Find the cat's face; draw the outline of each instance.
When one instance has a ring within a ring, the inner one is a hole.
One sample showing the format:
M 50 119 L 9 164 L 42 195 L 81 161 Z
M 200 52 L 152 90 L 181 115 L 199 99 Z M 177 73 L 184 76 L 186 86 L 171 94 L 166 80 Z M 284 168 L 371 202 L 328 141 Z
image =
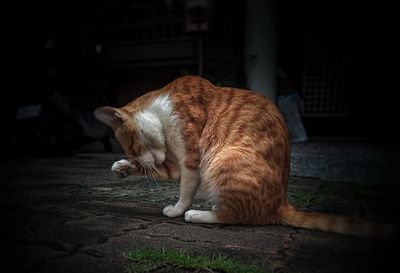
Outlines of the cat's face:
M 141 152 L 141 145 L 140 140 L 138 136 L 137 130 L 134 124 L 128 124 L 131 122 L 125 121 L 120 125 L 115 128 L 113 128 L 114 130 L 114 134 L 116 138 L 120 144 L 126 155 L 129 159 L 134 160 L 135 160 L 140 156 Z
M 160 124 L 148 117 L 139 117 L 137 121 L 128 113 L 126 113 L 118 109 L 106 106 L 98 108 L 94 113 L 96 118 L 113 129 L 115 136 L 129 160 L 139 168 L 145 165 L 152 167 L 163 163 L 165 159 L 166 146 L 164 136 L 162 132 L 162 128 Z

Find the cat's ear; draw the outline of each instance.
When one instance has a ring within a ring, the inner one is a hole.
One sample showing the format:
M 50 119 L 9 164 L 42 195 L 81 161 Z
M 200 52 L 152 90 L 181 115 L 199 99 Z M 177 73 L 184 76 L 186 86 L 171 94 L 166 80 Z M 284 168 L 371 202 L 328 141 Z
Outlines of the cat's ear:
M 94 112 L 94 116 L 101 122 L 109 126 L 113 129 L 122 124 L 123 120 L 123 113 L 119 110 L 115 108 L 108 106 L 103 106 L 105 107 L 100 107 L 95 110 Z

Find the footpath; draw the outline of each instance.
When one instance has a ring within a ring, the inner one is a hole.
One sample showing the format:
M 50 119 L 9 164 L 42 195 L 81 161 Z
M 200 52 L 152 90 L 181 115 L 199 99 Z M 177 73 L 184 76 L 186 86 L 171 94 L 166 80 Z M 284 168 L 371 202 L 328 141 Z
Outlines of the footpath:
M 23 158 L 3 160 L 1 170 L 0 195 L 0 206 L 1 218 L 0 237 L 2 249 L 0 272 L 77 272 L 81 273 L 124 272 L 133 267 L 127 256 L 127 252 L 139 249 L 178 250 L 191 255 L 215 256 L 220 255 L 243 263 L 254 264 L 270 272 L 398 272 L 397 243 L 393 241 L 381 241 L 274 225 L 266 226 L 232 226 L 187 224 L 182 218 L 170 219 L 163 216 L 161 211 L 164 206 L 175 203 L 179 192 L 177 182 L 157 182 L 144 178 L 131 178 L 117 179 L 111 174 L 110 167 L 113 162 L 122 158 L 122 154 L 90 153 L 79 153 L 74 155 L 45 158 Z M 344 214 L 382 220 L 391 220 L 398 215 L 398 188 L 327 181 L 291 176 L 289 186 L 289 197 L 295 206 L 302 209 Z M 192 207 L 206 209 L 210 205 L 198 198 Z M 161 268 L 150 272 L 173 272 L 173 268 L 165 271 Z

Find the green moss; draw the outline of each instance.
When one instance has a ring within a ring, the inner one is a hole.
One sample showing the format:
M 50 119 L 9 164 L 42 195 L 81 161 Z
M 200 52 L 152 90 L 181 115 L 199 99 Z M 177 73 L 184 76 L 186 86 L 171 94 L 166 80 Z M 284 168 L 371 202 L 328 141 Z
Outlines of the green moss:
M 321 197 L 316 194 L 312 193 L 293 192 L 289 192 L 288 197 L 290 203 L 298 207 L 305 207 L 307 208 L 311 206 L 316 203 L 323 201 Z
M 268 271 L 253 265 L 248 265 L 236 262 L 222 256 L 214 256 L 210 257 L 204 256 L 192 256 L 188 255 L 183 252 L 162 250 L 140 249 L 138 250 L 130 251 L 127 257 L 131 260 L 132 264 L 128 270 L 131 273 L 162 272 L 162 267 L 169 267 L 169 269 L 163 272 L 171 272 L 171 268 L 176 270 L 178 272 L 215 272 L 238 273 L 265 273 Z

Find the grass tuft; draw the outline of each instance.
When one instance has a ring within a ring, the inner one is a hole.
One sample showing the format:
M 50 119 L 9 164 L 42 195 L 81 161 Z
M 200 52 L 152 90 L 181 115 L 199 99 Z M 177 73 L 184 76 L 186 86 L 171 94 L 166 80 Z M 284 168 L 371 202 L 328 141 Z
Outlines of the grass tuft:
M 289 192 L 288 196 L 289 202 L 296 206 L 309 208 L 311 206 L 316 203 L 321 202 L 321 197 L 320 197 L 313 193 L 290 192 Z
M 241 273 L 266 273 L 267 271 L 254 265 L 248 265 L 237 262 L 222 256 L 221 255 L 208 257 L 206 256 L 192 256 L 188 255 L 183 252 L 164 250 L 138 249 L 139 250 L 130 251 L 127 256 L 134 264 L 127 270 L 131 273 L 162 272 L 162 267 L 169 267 L 169 269 L 164 272 L 172 272 L 171 267 L 179 272 L 212 272 Z

